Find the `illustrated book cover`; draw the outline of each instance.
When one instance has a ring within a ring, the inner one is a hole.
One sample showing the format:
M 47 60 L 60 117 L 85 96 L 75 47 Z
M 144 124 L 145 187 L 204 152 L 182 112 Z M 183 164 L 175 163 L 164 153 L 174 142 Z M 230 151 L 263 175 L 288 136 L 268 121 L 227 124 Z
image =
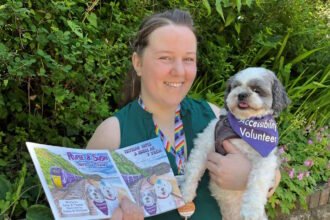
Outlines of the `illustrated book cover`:
M 152 216 L 178 208 L 184 205 L 183 199 L 160 138 L 155 138 L 146 141 L 112 151 L 102 150 L 79 149 L 26 142 L 27 146 L 55 219 L 103 219 L 110 218 L 114 210 L 118 207 L 120 202 L 123 197 L 129 198 L 144 210 L 145 217 Z

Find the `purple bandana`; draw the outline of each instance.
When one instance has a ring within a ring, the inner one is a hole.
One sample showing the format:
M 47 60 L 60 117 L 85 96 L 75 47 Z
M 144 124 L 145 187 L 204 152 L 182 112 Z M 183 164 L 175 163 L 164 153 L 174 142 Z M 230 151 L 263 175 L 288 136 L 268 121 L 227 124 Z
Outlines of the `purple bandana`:
M 155 202 L 154 204 L 153 204 L 149 206 L 144 206 L 145 209 L 149 215 L 155 215 L 157 211 L 157 207 Z
M 228 113 L 227 117 L 232 128 L 241 138 L 249 144 L 263 157 L 267 157 L 270 152 L 277 146 L 278 142 L 278 133 L 275 119 L 271 115 L 267 115 L 261 118 L 252 117 L 252 118 L 244 120 L 239 120 L 234 117 L 231 113 Z
M 94 205 L 105 215 L 108 215 L 108 207 L 106 201 L 99 202 L 95 201 L 93 201 Z

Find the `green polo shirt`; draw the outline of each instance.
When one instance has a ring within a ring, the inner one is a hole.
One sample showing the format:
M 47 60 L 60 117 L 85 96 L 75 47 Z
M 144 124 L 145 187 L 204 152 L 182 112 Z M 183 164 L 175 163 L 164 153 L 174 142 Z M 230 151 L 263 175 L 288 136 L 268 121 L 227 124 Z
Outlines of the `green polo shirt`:
M 118 119 L 120 124 L 121 142 L 120 147 L 129 146 L 158 136 L 155 133 L 155 128 L 151 114 L 143 109 L 138 103 L 137 100 L 131 102 L 114 114 Z M 199 101 L 189 98 L 185 98 L 181 104 L 181 118 L 183 122 L 184 130 L 187 144 L 188 154 L 188 158 L 190 152 L 193 147 L 193 140 L 197 134 L 203 131 L 210 121 L 216 117 L 209 105 L 206 101 Z M 221 218 L 220 210 L 214 198 L 212 197 L 208 187 L 209 179 L 208 171 L 207 173 L 206 171 L 200 182 L 197 191 L 197 197 L 193 200 L 196 206 L 196 210 L 192 217 L 188 219 L 195 220 L 207 219 L 210 220 L 220 220 Z M 156 216 L 150 217 L 147 219 L 158 220 L 182 220 L 176 209 Z M 167 153 L 174 175 L 177 175 L 177 168 L 173 154 Z

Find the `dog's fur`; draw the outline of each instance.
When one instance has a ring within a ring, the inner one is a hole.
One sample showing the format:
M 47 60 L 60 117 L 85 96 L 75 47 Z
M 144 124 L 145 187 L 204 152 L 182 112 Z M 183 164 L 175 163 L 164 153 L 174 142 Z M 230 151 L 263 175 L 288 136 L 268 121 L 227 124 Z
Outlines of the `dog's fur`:
M 278 160 L 276 154 L 276 147 L 267 157 L 263 157 L 242 139 L 237 138 L 228 140 L 243 153 L 251 162 L 252 168 L 248 180 L 246 191 L 233 191 L 220 188 L 214 181 L 210 180 L 210 190 L 220 206 L 222 215 L 224 220 L 262 220 L 267 219 L 264 207 L 267 201 L 268 190 L 274 185 L 275 173 L 278 166 Z M 229 111 L 237 118 L 242 120 L 254 117 L 261 117 L 269 114 L 276 116 L 289 104 L 289 100 L 283 86 L 276 77 L 274 73 L 264 68 L 248 68 L 239 72 L 230 78 L 227 84 L 227 89 L 225 93 L 225 105 L 226 111 L 222 110 L 222 115 Z M 196 195 L 196 190 L 200 179 L 205 171 L 207 158 L 208 153 L 215 150 L 215 129 L 218 119 L 211 121 L 207 128 L 201 133 L 197 137 L 194 141 L 194 147 L 189 157 L 185 170 L 185 182 L 182 188 L 182 193 L 186 202 L 192 201 Z M 241 98 L 237 98 L 240 94 Z

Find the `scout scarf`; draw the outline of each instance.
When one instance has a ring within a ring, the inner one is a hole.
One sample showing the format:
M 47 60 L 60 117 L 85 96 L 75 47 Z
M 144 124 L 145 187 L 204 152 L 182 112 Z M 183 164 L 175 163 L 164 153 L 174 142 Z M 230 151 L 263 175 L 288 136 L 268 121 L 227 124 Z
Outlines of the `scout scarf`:
M 93 202 L 96 207 L 105 215 L 108 215 L 108 208 L 107 204 L 105 200 L 101 202 L 98 202 L 94 200 Z
M 175 158 L 175 159 L 179 174 L 184 174 L 184 167 L 185 159 L 184 152 L 185 140 L 185 136 L 183 128 L 183 124 L 180 116 L 180 112 L 181 106 L 179 105 L 176 110 L 175 117 L 175 146 L 172 146 L 163 133 L 160 129 L 158 125 L 154 122 L 155 126 L 155 133 L 160 137 L 167 152 L 171 153 Z M 141 97 L 139 97 L 138 102 L 143 109 L 147 111 L 147 110 L 143 102 Z
M 230 124 L 233 130 L 244 140 L 249 144 L 263 157 L 267 157 L 270 152 L 277 146 L 278 142 L 278 133 L 276 123 L 272 115 L 267 115 L 260 118 L 254 117 L 244 120 L 239 120 L 233 115 L 229 112 L 227 116 Z

